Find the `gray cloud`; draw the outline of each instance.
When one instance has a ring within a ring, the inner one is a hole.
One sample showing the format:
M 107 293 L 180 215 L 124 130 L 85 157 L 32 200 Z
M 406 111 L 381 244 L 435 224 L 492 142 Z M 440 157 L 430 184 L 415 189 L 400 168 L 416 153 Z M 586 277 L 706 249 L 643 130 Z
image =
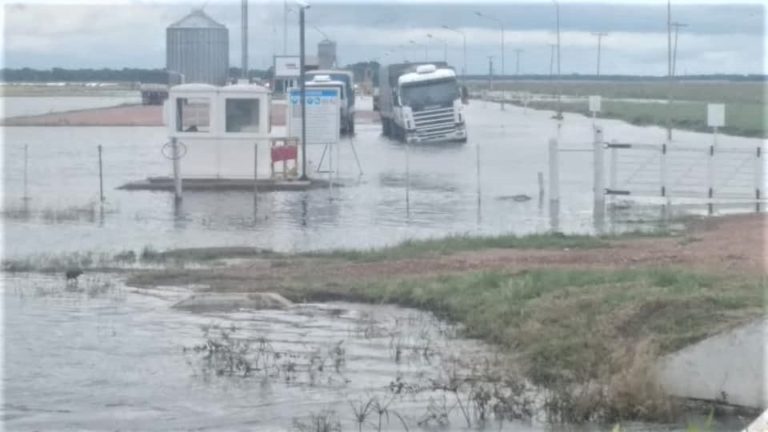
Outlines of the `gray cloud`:
M 514 48 L 523 48 L 521 71 L 525 73 L 548 73 L 550 50 L 548 44 L 554 41 L 554 6 L 548 3 L 484 4 L 457 3 L 437 4 L 365 3 L 336 3 L 315 1 L 307 13 L 307 40 L 311 49 L 323 37 L 310 26 L 317 26 L 337 40 L 340 60 L 344 63 L 380 58 L 386 51 L 394 51 L 387 59 L 399 61 L 403 58 L 422 60 L 425 44 L 429 44 L 430 59 L 443 59 L 443 44 L 426 38 L 427 32 L 448 42 L 448 61 L 460 67 L 462 60 L 459 35 L 440 28 L 445 24 L 462 29 L 468 36 L 470 73 L 486 73 L 489 54 L 496 56 L 497 72 L 500 67 L 498 23 L 474 15 L 475 10 L 504 21 L 506 29 L 506 73 L 514 73 Z M 6 5 L 3 41 L 4 64 L 11 67 L 163 67 L 165 56 L 165 27 L 204 2 L 192 3 L 160 4 L 143 2 L 115 5 L 77 5 L 43 4 Z M 666 7 L 658 5 L 627 4 L 563 3 L 561 7 L 561 26 L 563 33 L 563 73 L 593 73 L 596 41 L 590 32 L 605 31 L 612 33 L 605 40 L 604 73 L 664 74 L 666 67 Z M 680 35 L 680 70 L 692 73 L 734 72 L 739 73 L 761 73 L 765 69 L 764 46 L 764 8 L 759 5 L 682 5 L 673 7 L 673 19 L 689 24 Z M 255 67 L 268 67 L 273 55 L 283 52 L 283 2 L 262 3 L 252 0 L 250 11 L 251 64 Z M 232 65 L 239 60 L 239 1 L 224 3 L 210 3 L 205 8 L 207 13 L 230 28 Z M 289 54 L 297 51 L 297 15 L 290 12 L 288 34 Z M 418 48 L 407 42 L 412 39 L 419 43 Z

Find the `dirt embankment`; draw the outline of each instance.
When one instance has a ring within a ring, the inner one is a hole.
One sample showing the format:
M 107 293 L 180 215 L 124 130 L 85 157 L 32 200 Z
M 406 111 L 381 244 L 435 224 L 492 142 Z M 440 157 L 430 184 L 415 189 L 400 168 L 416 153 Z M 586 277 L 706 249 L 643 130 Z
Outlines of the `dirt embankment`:
M 336 284 L 390 278 L 426 278 L 467 272 L 488 271 L 502 271 L 515 272 L 532 269 L 586 269 L 620 270 L 641 267 L 674 267 L 698 271 L 760 276 L 764 274 L 768 263 L 764 251 L 765 229 L 768 218 L 764 215 L 745 215 L 706 219 L 692 223 L 686 234 L 667 237 L 646 237 L 609 240 L 605 247 L 562 249 L 491 249 L 462 251 L 446 254 L 427 254 L 417 257 L 382 260 L 349 260 L 332 256 L 260 258 L 247 259 L 234 266 L 214 271 L 170 270 L 136 276 L 136 281 L 142 284 L 151 284 L 155 281 L 165 284 L 201 283 L 210 285 L 212 289 L 239 291 L 266 290 L 276 287 L 303 283 L 322 284 Z

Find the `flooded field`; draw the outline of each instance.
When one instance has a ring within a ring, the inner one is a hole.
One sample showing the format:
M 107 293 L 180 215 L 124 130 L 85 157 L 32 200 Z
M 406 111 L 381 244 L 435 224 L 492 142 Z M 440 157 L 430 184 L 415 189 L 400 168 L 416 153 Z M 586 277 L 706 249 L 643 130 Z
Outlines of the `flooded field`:
M 321 422 L 348 430 L 512 430 L 516 431 L 611 430 L 590 424 L 579 429 L 548 426 L 534 409 L 544 400 L 521 381 L 516 384 L 485 383 L 501 363 L 492 347 L 460 337 L 460 329 L 436 319 L 430 314 L 409 309 L 342 303 L 302 304 L 280 310 L 191 313 L 170 308 L 176 302 L 190 295 L 189 289 L 167 287 L 156 290 L 133 289 L 110 275 L 88 274 L 75 287 L 58 276 L 19 274 L 2 276 L 5 327 L 4 393 L 3 420 L 7 430 L 261 430 L 315 430 L 312 425 Z M 679 430 L 678 426 L 630 424 L 625 430 Z
M 406 148 L 380 136 L 380 124 L 360 123 L 354 142 L 365 173 L 359 177 L 347 140 L 341 144 L 340 176 L 346 187 L 328 191 L 263 193 L 254 204 L 253 194 L 238 192 L 216 193 L 186 192 L 182 206 L 175 206 L 171 194 L 115 190 L 119 185 L 151 176 L 170 175 L 171 165 L 160 151 L 167 139 L 165 128 L 143 127 L 6 127 L 1 131 L 5 135 L 3 216 L 7 257 L 84 250 L 113 253 L 127 249 L 217 246 L 252 246 L 283 251 L 343 248 L 365 248 L 393 244 L 407 239 L 462 234 L 483 234 L 544 232 L 552 228 L 547 199 L 539 200 L 538 173 L 547 173 L 547 140 L 557 132 L 551 113 L 507 106 L 502 112 L 496 104 L 474 101 L 466 107 L 470 138 L 466 145 L 417 147 L 410 149 L 410 201 L 406 203 Z M 565 232 L 587 233 L 596 231 L 592 215 L 592 189 L 591 153 L 565 153 L 561 159 L 561 205 L 558 229 Z M 658 207 L 624 206 L 610 217 L 607 230 L 631 230 L 651 226 L 663 215 Z M 639 128 L 619 121 L 601 120 L 607 138 L 626 138 L 646 142 L 659 142 L 665 134 L 661 128 Z M 577 115 L 567 115 L 561 131 L 564 146 L 590 147 L 592 120 Z M 711 138 L 704 134 L 676 131 L 675 140 L 705 146 Z M 105 205 L 99 207 L 98 145 L 103 145 Z M 28 145 L 28 199 L 24 202 L 24 145 Z M 721 136 L 721 142 L 753 146 L 757 140 Z M 318 165 L 323 148 L 308 148 L 310 167 Z M 751 209 L 749 205 L 734 209 L 719 208 L 715 212 Z M 704 212 L 704 205 L 679 211 Z M 361 99 L 361 108 L 371 100 Z M 478 154 L 481 166 L 478 178 Z

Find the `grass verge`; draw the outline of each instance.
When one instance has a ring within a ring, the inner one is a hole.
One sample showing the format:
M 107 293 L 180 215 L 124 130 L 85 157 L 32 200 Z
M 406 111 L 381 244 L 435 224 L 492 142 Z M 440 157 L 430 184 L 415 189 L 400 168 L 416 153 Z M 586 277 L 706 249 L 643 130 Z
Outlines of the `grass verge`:
M 605 100 L 602 105 L 601 118 L 619 119 L 638 126 L 646 126 L 653 125 L 665 127 L 667 120 L 667 104 L 656 102 L 629 102 Z M 743 103 L 731 103 L 726 106 L 726 126 L 719 129 L 721 133 L 738 136 L 753 137 L 768 137 L 764 122 L 765 109 L 761 104 Z M 674 102 L 671 123 L 673 128 L 703 132 L 711 132 L 706 120 L 707 104 L 703 102 Z M 572 102 L 562 102 L 563 111 L 577 113 L 590 116 L 586 101 Z M 548 101 L 532 101 L 527 105 L 534 109 L 557 110 L 557 103 Z
M 465 235 L 453 236 L 438 239 L 410 240 L 394 246 L 376 249 L 362 250 L 345 249 L 288 254 L 250 247 L 219 247 L 172 249 L 164 251 L 159 251 L 149 246 L 144 247 L 141 251 L 125 250 L 112 255 L 105 253 L 78 252 L 67 254 L 46 254 L 17 259 L 6 259 L 2 261 L 2 270 L 8 272 L 58 272 L 73 268 L 98 268 L 106 271 L 112 266 L 122 266 L 139 263 L 152 264 L 177 264 L 215 261 L 238 258 L 290 259 L 297 258 L 318 258 L 368 262 L 446 255 L 459 252 L 486 249 L 581 249 L 607 248 L 611 246 L 611 241 L 641 237 L 667 236 L 674 234 L 664 229 L 644 232 L 637 231 L 624 234 L 598 237 L 586 235 L 569 235 L 558 233 L 524 235 L 474 236 Z
M 534 270 L 513 274 L 498 272 L 482 272 L 415 280 L 380 280 L 351 284 L 328 283 L 284 289 L 283 294 L 294 300 L 318 300 L 341 299 L 374 303 L 389 303 L 429 310 L 444 318 L 462 324 L 467 336 L 480 338 L 500 346 L 517 358 L 528 378 L 557 395 L 551 404 L 560 421 L 660 420 L 674 417 L 674 407 L 654 383 L 652 368 L 656 358 L 762 315 L 765 286 L 761 280 L 695 273 L 683 270 L 647 268 L 628 270 Z

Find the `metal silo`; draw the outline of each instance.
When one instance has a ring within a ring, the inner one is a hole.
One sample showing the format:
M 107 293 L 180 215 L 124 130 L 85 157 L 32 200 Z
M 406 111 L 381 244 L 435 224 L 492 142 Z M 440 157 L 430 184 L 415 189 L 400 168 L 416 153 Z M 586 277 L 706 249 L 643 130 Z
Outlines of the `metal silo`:
M 186 83 L 206 83 L 216 85 L 223 85 L 227 83 L 229 64 L 229 44 L 228 29 L 223 25 L 215 21 L 201 10 L 194 10 L 188 15 L 167 28 L 166 65 L 172 85 L 180 80 Z
M 319 69 L 332 69 L 336 67 L 336 42 L 326 39 L 318 43 L 318 61 Z

